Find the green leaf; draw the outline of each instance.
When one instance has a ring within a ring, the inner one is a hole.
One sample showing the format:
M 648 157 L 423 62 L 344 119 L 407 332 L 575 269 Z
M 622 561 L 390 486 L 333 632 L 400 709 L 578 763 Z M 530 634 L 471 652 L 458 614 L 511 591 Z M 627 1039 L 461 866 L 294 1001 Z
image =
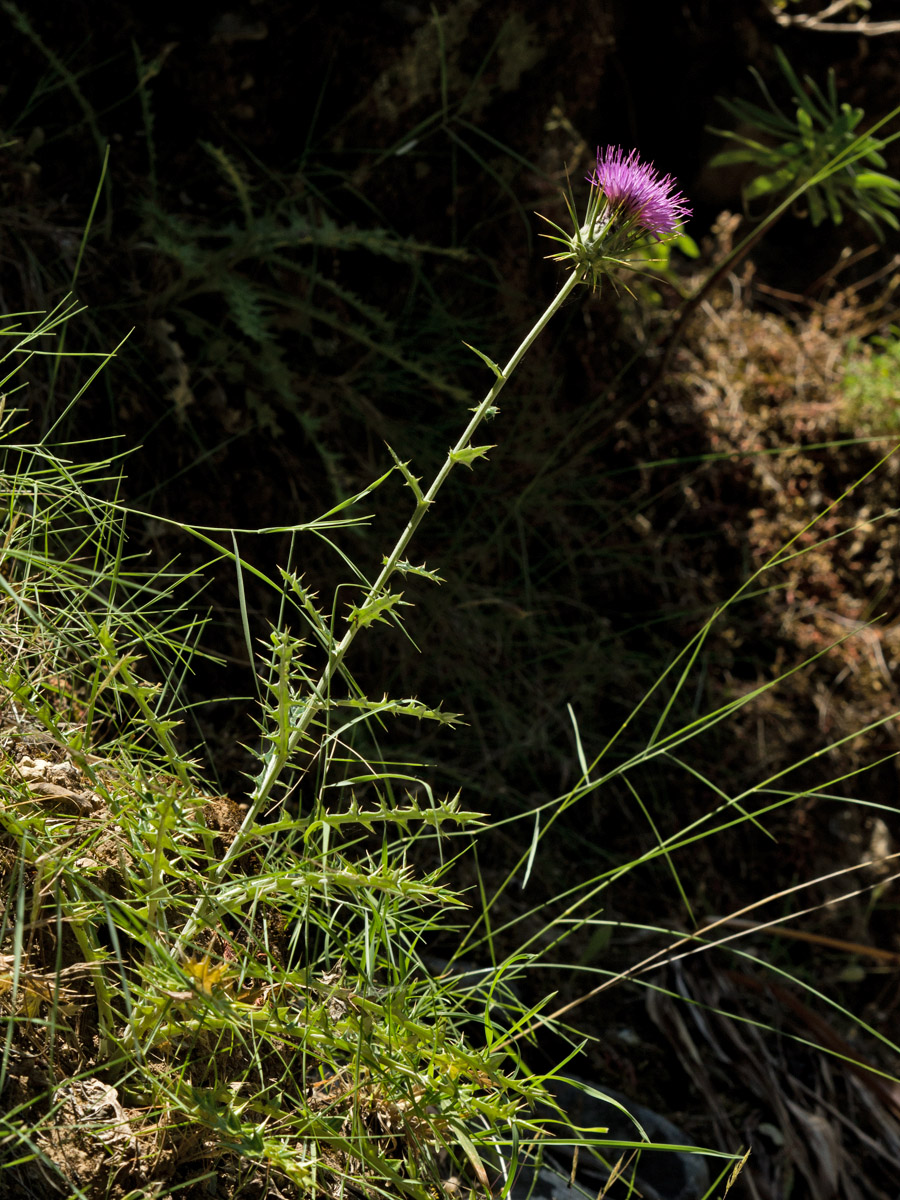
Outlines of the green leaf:
M 426 569 L 424 563 L 421 566 L 417 567 L 405 560 L 401 560 L 396 563 L 395 569 L 404 575 L 410 574 L 428 579 L 439 584 L 445 580 L 438 575 L 436 571 Z M 381 561 L 386 565 L 389 560 L 386 554 Z
M 855 187 L 867 189 L 876 188 L 885 188 L 895 191 L 900 191 L 900 181 L 880 172 L 868 171 L 862 172 L 855 176 L 853 181 Z M 900 203 L 900 201 L 895 201 L 891 202 Z
M 718 153 L 709 161 L 709 166 L 714 168 L 749 162 L 758 162 L 758 155 L 755 149 L 735 149 Z
M 386 621 L 387 616 L 401 601 L 402 593 L 389 593 L 374 599 L 364 606 L 351 608 L 348 618 L 351 624 L 357 624 L 362 627 L 366 627 L 377 621 Z
M 842 223 L 842 210 L 833 189 L 827 185 L 827 180 L 824 189 L 825 199 L 829 213 L 834 224 L 838 225 Z M 811 190 L 810 197 L 812 199 L 813 192 Z
M 759 175 L 744 188 L 744 196 L 747 201 L 784 189 L 795 177 L 794 171 L 789 168 L 785 168 L 772 174 Z
M 482 445 L 484 446 L 468 447 L 458 451 L 451 451 L 449 455 L 450 461 L 454 463 L 461 463 L 470 467 L 476 459 L 486 456 L 487 452 L 494 448 L 494 445 Z
M 470 1163 L 481 1185 L 488 1196 L 492 1193 L 487 1173 L 476 1148 L 461 1122 L 451 1117 L 446 1123 L 452 1128 Z
M 826 210 L 818 191 L 816 188 L 810 188 L 807 194 L 807 199 L 809 207 L 810 218 L 814 226 L 818 226 L 826 218 Z
M 481 359 L 493 372 L 498 379 L 503 379 L 504 377 L 502 370 L 494 361 L 482 352 L 468 343 L 463 342 L 463 344 Z
M 693 259 L 699 258 L 700 254 L 700 250 L 694 239 L 684 233 L 670 240 L 669 246 L 676 248 L 687 257 Z
M 797 108 L 797 122 L 802 134 L 809 135 L 813 129 L 813 122 L 811 117 L 807 111 L 802 108 Z M 805 139 L 809 145 L 813 144 L 811 139 Z
M 388 449 L 393 459 L 397 469 L 401 472 L 408 487 L 410 487 L 416 497 L 417 502 L 424 503 L 424 497 L 420 487 L 420 478 L 413 476 L 409 469 L 407 462 L 401 460 L 394 451 L 390 445 L 386 443 Z

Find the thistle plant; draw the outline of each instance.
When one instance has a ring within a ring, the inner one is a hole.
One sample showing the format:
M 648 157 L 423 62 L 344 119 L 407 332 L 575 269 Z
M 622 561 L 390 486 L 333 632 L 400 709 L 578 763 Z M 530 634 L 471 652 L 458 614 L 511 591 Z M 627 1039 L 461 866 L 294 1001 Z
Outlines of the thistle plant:
M 611 736 L 574 726 L 580 776 L 567 793 L 537 804 L 528 814 L 530 842 L 502 884 L 483 888 L 480 904 L 448 886 L 442 850 L 449 836 L 477 834 L 482 822 L 455 799 L 437 799 L 425 781 L 364 751 L 354 732 L 387 716 L 452 723 L 453 715 L 414 699 L 367 698 L 349 673 L 349 650 L 364 628 L 400 621 L 406 602 L 397 578 L 439 581 L 436 571 L 410 557 L 415 534 L 456 464 L 474 465 L 492 449 L 477 439 L 515 368 L 567 297 L 647 262 L 641 255 L 675 237 L 690 209 L 671 179 L 617 146 L 598 150 L 584 212 L 569 198 L 572 228 L 555 227 L 556 259 L 570 273 L 504 368 L 476 349 L 495 379 L 427 489 L 399 457 L 370 487 L 289 533 L 325 538 L 365 520 L 352 511 L 391 476 L 400 476 L 415 500 L 403 531 L 371 580 L 341 551 L 359 592 L 343 618 L 323 606 L 289 559 L 272 585 L 285 605 L 260 669 L 265 690 L 259 762 L 242 822 L 209 787 L 174 735 L 173 687 L 152 687 L 141 675 L 138 655 L 162 641 L 187 671 L 192 648 L 165 576 L 145 578 L 123 552 L 122 507 L 89 500 L 72 466 L 42 450 L 36 457 L 11 444 L 0 468 L 9 513 L 0 614 L 0 681 L 7 692 L 5 838 L 18 849 L 7 861 L 0 947 L 0 1085 L 24 1072 L 21 1041 L 57 1055 L 45 1102 L 30 1097 L 1 1120 L 2 1153 L 16 1164 L 79 1139 L 108 1147 L 108 1169 L 136 1199 L 165 1186 L 196 1197 L 206 1178 L 157 1180 L 157 1164 L 174 1145 L 187 1163 L 196 1143 L 235 1196 L 264 1180 L 290 1197 L 509 1195 L 518 1171 L 547 1151 L 610 1155 L 602 1181 L 621 1169 L 612 1160 L 624 1149 L 659 1149 L 639 1127 L 627 1142 L 609 1138 L 601 1120 L 575 1128 L 552 1098 L 554 1075 L 535 1075 L 525 1058 L 536 1032 L 568 1032 L 561 1021 L 574 1007 L 627 980 L 638 981 L 692 949 L 724 945 L 718 918 L 696 935 L 657 925 L 669 944 L 621 972 L 610 971 L 602 952 L 622 922 L 603 919 L 598 897 L 629 871 L 657 860 L 669 867 L 690 911 L 675 859 L 700 839 L 752 822 L 797 799 L 780 769 L 735 796 L 711 781 L 712 809 L 672 833 L 656 825 L 644 799 L 641 771 L 663 758 L 699 779 L 683 748 L 780 682 L 775 679 L 679 724 L 676 700 L 690 689 L 718 610 Z M 561 831 L 560 817 L 614 782 L 629 789 L 657 838 L 638 858 L 570 880 L 551 899 L 505 911 L 503 893 L 532 879 L 540 845 Z M 516 981 L 547 969 L 589 981 L 578 999 L 518 996 Z M 620 753 L 626 727 L 655 706 L 659 714 L 647 744 L 636 754 Z M 63 1128 L 79 1084 L 106 1105 Z M 791 543 L 759 569 L 724 609 L 769 570 L 807 551 Z M 437 970 L 425 950 L 454 935 L 453 960 Z M 415 871 L 417 839 L 434 838 L 429 870 Z M 302 781 L 306 801 L 291 810 L 280 804 Z M 233 824 L 212 824 L 208 811 L 225 806 Z M 88 1036 L 77 1039 L 68 1019 L 76 1013 Z M 243 589 L 245 567 L 236 546 L 232 557 Z M 16 333 L 16 354 L 28 353 L 29 339 Z M 573 956 L 573 935 L 591 940 Z
M 364 627 L 400 620 L 403 602 L 396 576 L 438 579 L 436 572 L 409 559 L 414 534 L 457 463 L 471 467 L 492 448 L 475 440 L 517 364 L 569 295 L 620 269 L 641 238 L 666 239 L 687 210 L 671 183 L 629 154 L 599 151 L 587 209 L 556 257 L 571 270 L 559 291 L 503 368 L 477 350 L 496 378 L 427 489 L 398 456 L 384 476 L 319 519 L 291 529 L 330 540 L 336 529 L 363 522 L 349 510 L 397 472 L 414 495 L 414 511 L 371 582 L 343 555 L 363 593 L 343 618 L 323 610 L 289 559 L 276 584 L 285 606 L 260 667 L 264 686 L 260 763 L 244 817 L 220 837 L 209 813 L 224 808 L 175 736 L 177 685 L 150 685 L 139 660 L 170 626 L 168 576 L 142 577 L 123 553 L 127 510 L 113 500 L 87 499 L 66 462 L 37 452 L 37 468 L 14 446 L 0 468 L 10 495 L 6 561 L 24 564 L 0 614 L 6 706 L 41 758 L 26 756 L 10 741 L 7 785 L 16 789 L 17 804 L 6 808 L 2 834 L 19 847 L 6 886 L 0 942 L 9 967 L 0 1086 L 13 1068 L 13 1047 L 47 1034 L 61 1074 L 103 1073 L 135 1128 L 148 1112 L 160 1146 L 170 1128 L 204 1129 L 220 1155 L 276 1174 L 302 1196 L 341 1194 L 351 1179 L 359 1194 L 427 1198 L 440 1193 L 446 1153 L 485 1193 L 511 1179 L 536 1147 L 571 1143 L 570 1127 L 550 1138 L 537 1106 L 548 1099 L 544 1080 L 526 1068 L 515 1041 L 544 1008 L 519 1001 L 510 985 L 522 966 L 515 958 L 498 968 L 479 991 L 450 975 L 435 979 L 420 950 L 437 931 L 446 935 L 465 902 L 445 883 L 446 865 L 416 875 L 410 864 L 417 838 L 472 831 L 480 818 L 389 763 L 372 763 L 353 746 L 353 727 L 391 715 L 452 724 L 452 715 L 412 699 L 365 698 L 347 669 L 347 653 Z M 61 1133 L 59 1106 L 72 1090 L 52 1086 L 2 1122 L 6 1156 L 45 1161 L 62 1138 L 92 1140 L 91 1125 Z M 54 964 L 28 931 L 56 927 L 59 950 L 77 961 L 78 1001 L 95 1036 L 89 1065 L 74 1054 L 63 1004 L 76 1004 L 74 991 L 52 988 Z M 50 620 L 46 594 L 67 593 L 72 557 L 94 563 L 69 608 Z M 53 494 L 43 474 L 59 480 L 61 498 L 41 520 L 65 531 L 53 556 L 37 555 L 45 536 L 37 507 Z M 171 680 L 189 668 L 194 627 L 174 624 Z M 315 768 L 312 805 L 295 817 L 277 805 Z M 114 600 L 125 595 L 145 619 L 137 633 Z M 471 1017 L 484 999 L 484 1039 L 471 1037 Z M 80 619 L 88 635 L 73 643 L 65 629 Z M 15 328 L 15 354 L 24 357 L 30 340 Z M 41 677 L 52 672 L 56 699 L 46 700 Z M 289 632 L 289 621 L 303 624 L 306 638 Z
M 559 233 L 550 237 L 565 247 L 550 257 L 570 268 L 568 278 L 503 368 L 479 350 L 469 346 L 492 371 L 496 379 L 426 491 L 396 454 L 393 461 L 415 497 L 413 512 L 392 550 L 384 557 L 382 570 L 368 587 L 362 601 L 351 609 L 343 635 L 335 640 L 319 617 L 314 622 L 315 631 L 327 652 L 327 664 L 307 694 L 293 697 L 273 713 L 270 746 L 252 792 L 246 818 L 213 877 L 218 884 L 255 835 L 258 818 L 271 800 L 274 788 L 299 748 L 308 740 L 311 727 L 328 704 L 334 682 L 340 677 L 347 653 L 360 630 L 378 621 L 396 620 L 403 593 L 391 589 L 397 573 L 435 577 L 424 567 L 412 568 L 406 557 L 409 544 L 456 464 L 470 466 L 494 448 L 489 444 L 474 445 L 475 434 L 486 419 L 497 415 L 497 398 L 531 346 L 572 293 L 582 284 L 597 290 L 603 278 L 628 264 L 628 253 L 647 237 L 659 242 L 674 235 L 679 222 L 691 212 L 670 176 L 661 177 L 651 165 L 641 162 L 635 150 L 626 155 L 620 148 L 608 146 L 603 152 L 598 147 L 595 171 L 587 178 L 592 188 L 583 219 L 578 221 L 572 197 L 567 200 L 575 229 L 571 234 L 551 222 Z M 204 895 L 178 939 L 177 953 L 182 954 L 202 923 L 209 901 Z
M 449 885 L 443 852 L 480 835 L 484 823 L 455 799 L 434 797 L 421 771 L 369 752 L 368 735 L 387 717 L 453 724 L 453 715 L 419 700 L 365 696 L 350 674 L 352 644 L 364 629 L 400 624 L 411 584 L 440 577 L 410 552 L 420 526 L 458 462 L 472 467 L 490 451 L 478 432 L 497 413 L 498 396 L 532 343 L 581 284 L 593 291 L 665 253 L 691 212 L 673 180 L 620 146 L 598 147 L 585 207 L 569 193 L 570 226 L 554 226 L 557 262 L 569 272 L 560 291 L 503 368 L 475 349 L 495 379 L 427 488 L 398 455 L 375 482 L 317 519 L 275 531 L 298 545 L 335 538 L 365 521 L 354 513 L 391 476 L 412 492 L 412 512 L 397 542 L 368 578 L 341 548 L 355 592 L 346 612 L 318 598 L 291 556 L 273 580 L 261 578 L 215 531 L 206 539 L 237 568 L 247 650 L 262 679 L 259 767 L 242 810 L 210 787 L 174 732 L 178 678 L 190 669 L 194 631 L 166 576 L 143 576 L 140 559 L 126 555 L 122 508 L 93 498 L 117 464 L 98 464 L 86 474 L 61 455 L 19 447 L 0 419 L 0 481 L 8 518 L 0 571 L 0 681 L 5 689 L 0 948 L 0 1168 L 91 1142 L 104 1161 L 84 1200 L 119 1192 L 133 1197 L 247 1192 L 298 1198 L 508 1196 L 520 1164 L 547 1150 L 605 1154 L 651 1149 L 642 1130 L 627 1143 L 604 1137 L 598 1120 L 575 1139 L 569 1120 L 547 1118 L 545 1083 L 527 1065 L 532 1038 L 613 987 L 642 982 L 658 990 L 660 965 L 732 940 L 723 916 L 686 938 L 678 917 L 663 916 L 654 931 L 666 945 L 613 972 L 605 949 L 627 928 L 639 946 L 649 929 L 604 917 L 599 898 L 631 869 L 667 866 L 692 920 L 685 861 L 700 839 L 754 823 L 799 798 L 784 769 L 766 766 L 745 792 L 711 770 L 709 812 L 657 822 L 648 774 L 660 765 L 699 797 L 704 757 L 686 761 L 686 747 L 773 689 L 785 676 L 723 700 L 707 688 L 707 643 L 716 620 L 769 572 L 814 549 L 815 520 L 722 606 L 613 732 L 571 712 L 579 771 L 564 795 L 543 797 L 525 815 L 499 818 L 523 854 L 500 886 L 487 875 L 465 896 Z M 295 404 L 274 339 L 303 321 L 281 322 L 284 289 L 264 286 L 269 271 L 298 271 L 290 256 L 299 243 L 399 257 L 432 248 L 314 220 L 291 198 L 272 212 L 256 210 L 249 189 L 221 152 L 210 150 L 240 201 L 244 220 L 230 225 L 166 220 L 162 201 L 151 226 L 181 270 L 173 292 L 187 322 L 194 297 L 214 294 L 243 336 L 263 348 L 264 393 Z M 566 842 L 565 822 L 618 789 L 626 790 L 656 839 L 631 862 L 603 847 L 602 869 L 580 840 L 548 902 L 538 853 Z M 387 317 L 311 266 L 305 277 L 358 315 L 339 320 L 327 306 L 290 309 L 297 317 L 330 324 L 459 400 L 433 369 L 381 336 Z M 272 586 L 282 607 L 262 656 L 256 654 L 244 584 Z M 842 169 L 866 146 L 866 134 L 839 142 L 818 173 L 796 175 L 795 190 L 766 222 Z M 25 337 L 15 332 L 16 353 L 46 353 L 52 321 Z M 154 654 L 164 685 L 147 682 L 138 655 Z M 846 780 L 839 776 L 809 799 L 828 803 Z M 563 976 L 580 997 L 547 995 Z M 436 944 L 453 958 L 445 969 L 426 955 Z M 569 1193 L 578 1155 L 560 1180 L 556 1194 Z M 582 658 L 578 668 L 595 696 L 598 679 Z M 53 1066 L 42 1084 L 31 1065 L 42 1057 Z M 648 716 L 650 736 L 634 750 L 640 720 Z M 810 768 L 834 743 L 793 767 Z M 74 1106 L 77 1084 L 94 1103 Z M 527 974 L 532 991 L 523 999 L 516 986 Z M 719 1144 L 741 1145 L 744 1129 Z

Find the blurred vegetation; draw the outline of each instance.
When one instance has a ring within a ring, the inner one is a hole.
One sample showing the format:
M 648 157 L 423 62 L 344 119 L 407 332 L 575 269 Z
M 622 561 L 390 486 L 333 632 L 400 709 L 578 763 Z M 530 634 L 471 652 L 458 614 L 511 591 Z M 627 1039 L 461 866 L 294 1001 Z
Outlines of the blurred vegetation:
M 780 47 L 774 47 L 779 68 L 790 87 L 795 108 L 793 121 L 780 110 L 758 72 L 753 72 L 769 108 L 737 100 L 720 100 L 736 124 L 733 130 L 714 130 L 722 136 L 739 143 L 739 148 L 720 152 L 710 161 L 713 168 L 753 163 L 759 170 L 742 190 L 745 207 L 762 198 L 767 202 L 780 193 L 803 187 L 801 205 L 808 206 L 809 218 L 815 227 L 828 218 L 840 225 L 845 207 L 866 222 L 881 241 L 881 223 L 895 230 L 900 227 L 892 209 L 900 206 L 900 182 L 885 173 L 884 142 L 869 132 L 861 139 L 859 127 L 865 116 L 864 110 L 839 100 L 834 71 L 830 69 L 825 92 L 807 75 L 801 82 Z M 753 139 L 737 131 L 741 127 L 755 130 Z M 833 170 L 835 160 L 841 164 L 841 170 Z
M 900 332 L 894 326 L 889 337 L 874 336 L 868 343 L 851 342 L 848 349 L 841 386 L 847 418 L 860 428 L 873 435 L 897 435 L 900 430 Z

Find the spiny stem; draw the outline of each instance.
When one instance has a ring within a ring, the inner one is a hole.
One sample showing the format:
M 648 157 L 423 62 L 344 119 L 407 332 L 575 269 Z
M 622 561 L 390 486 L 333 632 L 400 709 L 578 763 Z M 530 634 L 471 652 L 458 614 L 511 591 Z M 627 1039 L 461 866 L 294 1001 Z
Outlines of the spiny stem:
M 473 436 L 490 411 L 504 386 L 538 336 L 584 277 L 584 271 L 574 270 L 512 356 L 475 412 L 456 444 L 450 451 L 428 490 L 416 503 L 414 511 L 359 608 L 363 610 L 380 596 L 393 575 L 426 512 L 434 501 L 462 452 L 468 449 Z M 314 689 L 306 700 L 286 742 L 274 746 L 255 784 L 248 812 L 220 863 L 212 873 L 213 885 L 222 880 L 232 862 L 242 853 L 253 834 L 257 817 L 267 801 L 282 770 L 308 729 L 321 703 L 325 701 L 333 680 L 362 623 L 352 622 L 340 642 L 331 650 L 328 661 Z M 175 956 L 181 955 L 203 920 L 209 904 L 209 896 L 200 896 L 175 946 Z

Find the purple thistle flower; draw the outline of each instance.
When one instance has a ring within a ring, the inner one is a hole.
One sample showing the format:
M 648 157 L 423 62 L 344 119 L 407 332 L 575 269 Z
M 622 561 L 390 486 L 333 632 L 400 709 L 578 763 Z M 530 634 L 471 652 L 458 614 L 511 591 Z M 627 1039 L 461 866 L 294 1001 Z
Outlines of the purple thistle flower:
M 587 181 L 602 192 L 610 209 L 634 227 L 638 227 L 658 240 L 665 234 L 672 234 L 681 218 L 690 216 L 691 211 L 671 176 L 660 177 L 652 165 L 640 162 L 636 149 L 627 154 L 619 147 L 608 146 L 604 151 L 597 149 L 597 166 Z
M 619 147 L 608 145 L 604 151 L 598 148 L 596 166 L 587 180 L 593 187 L 583 218 L 579 221 L 571 192 L 566 201 L 575 229 L 574 235 L 552 221 L 548 222 L 557 233 L 545 235 L 565 248 L 549 257 L 573 266 L 580 281 L 598 290 L 605 276 L 622 267 L 641 270 L 641 261 L 630 262 L 631 255 L 647 236 L 661 243 L 676 234 L 681 220 L 691 215 L 691 210 L 671 176 L 661 177 L 652 165 L 640 162 L 636 149 L 627 153 Z

